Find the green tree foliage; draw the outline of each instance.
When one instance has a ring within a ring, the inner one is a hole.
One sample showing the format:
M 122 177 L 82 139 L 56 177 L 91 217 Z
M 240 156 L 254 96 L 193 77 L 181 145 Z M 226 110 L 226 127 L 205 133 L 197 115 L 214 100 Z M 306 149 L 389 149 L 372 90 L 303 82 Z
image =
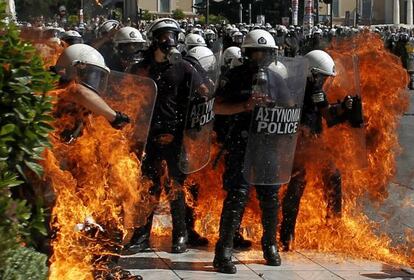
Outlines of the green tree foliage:
M 173 10 L 172 13 L 172 18 L 176 19 L 177 20 L 181 20 L 185 18 L 185 16 L 184 12 L 180 9 L 175 9 L 177 10 Z
M 45 147 L 50 145 L 48 135 L 52 128 L 48 123 L 53 120 L 49 113 L 52 108 L 51 99 L 44 94 L 53 88 L 57 79 L 49 72 L 44 70 L 42 59 L 36 54 L 36 50 L 29 44 L 20 40 L 18 28 L 14 25 L 5 23 L 5 0 L 0 0 L 0 152 L 0 279 L 5 279 L 4 274 L 7 269 L 7 264 L 15 264 L 10 258 L 29 261 L 30 251 L 23 251 L 28 248 L 21 249 L 22 243 L 29 247 L 32 242 L 32 233 L 46 233 L 43 224 L 43 212 L 39 206 L 28 206 L 27 202 L 16 194 L 21 192 L 30 185 L 26 174 L 32 174 L 38 176 L 42 175 L 42 167 L 37 163 Z M 42 261 L 38 264 L 28 263 L 24 265 L 32 265 L 41 271 L 40 263 L 46 264 Z M 24 278 L 7 278 L 10 279 L 36 279 L 32 276 Z M 23 255 L 17 258 L 15 253 Z M 39 260 L 38 256 L 32 258 Z

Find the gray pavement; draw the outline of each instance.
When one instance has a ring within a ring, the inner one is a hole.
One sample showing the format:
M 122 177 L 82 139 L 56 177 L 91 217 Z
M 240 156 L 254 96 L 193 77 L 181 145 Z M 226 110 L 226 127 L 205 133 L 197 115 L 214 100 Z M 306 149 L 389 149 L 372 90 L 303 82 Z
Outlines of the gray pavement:
M 282 266 L 278 267 L 265 266 L 259 250 L 235 253 L 234 258 L 237 262 L 238 273 L 234 275 L 228 275 L 217 273 L 213 270 L 212 263 L 214 253 L 211 248 L 207 250 L 192 249 L 182 254 L 169 254 L 168 240 L 160 240 L 151 251 L 121 258 L 121 266 L 135 274 L 140 274 L 147 280 L 193 279 L 198 280 L 229 279 L 241 279 L 294 280 L 299 279 L 314 280 L 345 279 L 349 280 L 370 279 L 398 279 L 405 280 L 414 279 L 414 273 L 410 270 L 406 270 L 383 263 L 358 259 L 346 258 L 330 254 L 326 254 L 309 251 L 296 251 L 282 254 Z M 411 101 L 409 110 L 402 118 L 399 130 L 399 138 L 402 148 L 402 152 L 398 159 L 397 175 L 389 186 L 389 197 L 379 205 L 374 205 L 367 199 L 362 201 L 365 207 L 365 214 L 373 220 L 379 222 L 378 232 L 388 234 L 393 241 L 394 245 L 402 245 L 406 247 L 408 252 L 414 249 L 414 241 L 406 241 L 409 235 L 414 236 L 414 99 L 414 92 L 411 92 L 410 97 Z
M 256 250 L 247 252 L 234 253 L 234 257 L 238 271 L 236 275 L 227 275 L 218 273 L 213 270 L 212 261 L 214 254 L 211 250 L 204 250 L 192 249 L 182 254 L 171 254 L 167 248 L 163 246 L 154 250 L 122 258 L 120 264 L 134 274 L 142 275 L 147 280 L 192 279 L 196 280 L 241 279 L 251 280 L 255 279 L 278 280 L 326 280 L 331 279 L 336 280 L 345 279 L 349 280 L 364 279 L 399 279 L 403 280 L 414 279 L 414 275 L 407 272 L 398 267 L 394 267 L 381 262 L 353 259 L 345 259 L 341 257 L 329 254 L 323 254 L 310 251 L 298 251 L 281 254 L 283 262 L 281 267 L 271 267 L 265 265 L 260 252 Z

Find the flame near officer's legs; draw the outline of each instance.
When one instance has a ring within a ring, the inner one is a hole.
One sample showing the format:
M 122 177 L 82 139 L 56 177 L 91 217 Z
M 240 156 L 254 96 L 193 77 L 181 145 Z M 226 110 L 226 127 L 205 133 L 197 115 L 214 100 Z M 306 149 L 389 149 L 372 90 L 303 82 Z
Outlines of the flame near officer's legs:
M 147 216 L 152 211 L 153 203 L 148 198 L 148 189 L 151 185 L 149 181 L 144 179 L 141 175 L 140 169 L 141 163 L 131 148 L 135 144 L 133 140 L 135 120 L 122 131 L 116 130 L 102 117 L 96 117 L 85 113 L 69 103 L 62 102 L 69 95 L 76 85 L 71 84 L 67 88 L 50 93 L 57 96 L 60 101 L 55 105 L 57 118 L 54 123 L 55 131 L 50 135 L 53 147 L 45 152 L 45 159 L 43 163 L 45 171 L 45 181 L 53 190 L 55 194 L 55 200 L 52 215 L 51 228 L 53 232 L 51 266 L 50 279 L 93 279 L 99 270 L 102 274 L 110 273 L 106 266 L 107 262 L 105 255 L 112 255 L 119 251 L 121 245 L 130 239 L 134 227 L 144 224 Z M 68 129 L 72 130 L 80 121 L 83 125 L 78 136 L 71 144 L 62 141 L 62 133 Z M 136 98 L 125 103 L 124 111 L 133 116 L 132 110 L 140 110 L 139 103 L 144 105 L 145 99 Z M 121 97 L 112 101 L 112 105 L 119 105 Z M 128 80 L 123 85 L 129 86 Z
M 381 39 L 373 34 L 362 34 L 358 37 L 333 44 L 328 51 L 337 61 L 346 56 L 358 55 L 361 75 L 360 80 L 365 121 L 367 165 L 363 170 L 361 166 L 361 157 L 366 155 L 360 152 L 357 134 L 361 132 L 346 124 L 342 124 L 332 128 L 325 128 L 321 137 L 317 140 L 316 147 L 325 147 L 320 150 L 312 146 L 304 153 L 308 158 L 306 168 L 307 185 L 301 203 L 296 232 L 295 249 L 315 249 L 320 251 L 342 253 L 355 257 L 360 257 L 393 263 L 406 264 L 413 263 L 401 248 L 392 248 L 390 239 L 386 236 L 378 236 L 374 234 L 375 224 L 362 213 L 362 205 L 358 204 L 365 195 L 376 201 L 381 201 L 387 197 L 387 188 L 396 170 L 396 156 L 399 151 L 397 128 L 400 119 L 408 104 L 407 94 L 405 90 L 408 82 L 407 74 L 398 58 L 389 53 L 384 47 Z M 196 226 L 198 231 L 207 236 L 213 241 L 217 239 L 222 204 L 224 197 L 221 178 L 224 168 L 222 161 L 214 170 L 211 164 L 201 172 L 191 176 L 188 180 L 197 182 L 200 186 L 199 200 L 196 205 L 197 221 Z M 323 190 L 322 170 L 331 165 L 336 166 L 342 173 L 343 202 L 342 219 L 327 219 L 327 205 Z M 257 201 L 252 192 L 249 206 L 244 216 L 242 228 L 245 236 L 257 241 L 261 239 L 260 212 Z M 339 73 L 327 91 L 331 103 L 346 96 L 355 94 L 355 88 L 344 73 Z M 342 65 L 342 71 L 353 71 L 353 65 Z M 281 198 L 285 191 L 282 187 Z M 217 153 L 217 147 L 212 153 Z

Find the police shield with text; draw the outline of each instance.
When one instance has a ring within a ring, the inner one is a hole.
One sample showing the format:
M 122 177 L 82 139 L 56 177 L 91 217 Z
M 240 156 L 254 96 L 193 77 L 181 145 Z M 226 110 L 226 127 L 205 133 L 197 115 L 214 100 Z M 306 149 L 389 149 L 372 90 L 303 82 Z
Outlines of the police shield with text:
M 220 273 L 236 273 L 236 268 L 231 259 L 235 233 L 240 226 L 241 219 L 249 196 L 251 181 L 257 181 L 257 183 L 274 183 L 270 185 L 256 185 L 257 196 L 260 202 L 263 229 L 262 244 L 263 254 L 267 265 L 279 266 L 281 262 L 277 246 L 276 235 L 279 185 L 273 174 L 269 173 L 269 177 L 263 182 L 259 182 L 263 175 L 259 168 L 266 167 L 266 163 L 260 163 L 257 169 L 253 165 L 258 160 L 250 154 L 253 152 L 253 144 L 247 143 L 268 144 L 264 141 L 267 136 L 279 138 L 278 131 L 285 134 L 280 136 L 288 138 L 295 134 L 295 119 L 300 111 L 301 102 L 299 97 L 294 96 L 288 79 L 269 69 L 269 65 L 274 61 L 277 47 L 271 34 L 263 30 L 253 30 L 247 34 L 242 46 L 242 50 L 245 58 L 242 65 L 229 70 L 221 81 L 217 93 L 215 111 L 217 115 L 230 115 L 232 124 L 228 129 L 225 146 L 228 152 L 225 157 L 225 170 L 223 176 L 223 183 L 227 194 L 223 204 L 220 224 L 219 239 L 216 245 L 213 265 Z M 303 94 L 305 83 L 305 75 L 300 79 L 295 79 L 293 72 L 292 81 L 297 81 L 298 87 L 302 86 L 302 93 L 298 92 L 299 96 Z M 267 157 L 263 160 L 278 160 L 282 157 L 272 150 L 273 159 Z M 274 149 L 274 147 L 266 146 L 267 148 Z M 251 166 L 245 166 L 246 162 Z M 252 131 L 251 136 L 248 131 Z M 301 73 L 298 66 L 297 70 Z

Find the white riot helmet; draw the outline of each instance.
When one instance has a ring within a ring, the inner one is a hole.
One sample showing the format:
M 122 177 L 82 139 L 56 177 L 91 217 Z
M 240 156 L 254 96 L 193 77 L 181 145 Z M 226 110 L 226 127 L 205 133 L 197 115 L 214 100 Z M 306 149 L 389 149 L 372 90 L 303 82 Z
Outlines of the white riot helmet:
M 154 21 L 150 24 L 148 26 L 146 29 L 147 37 L 148 40 L 152 41 L 161 33 L 165 31 L 170 31 L 178 34 L 181 30 L 180 26 L 179 26 L 178 22 L 173 19 L 169 18 L 161 18 Z
M 118 44 L 127 43 L 140 43 L 144 44 L 146 42 L 143 38 L 140 32 L 136 28 L 130 27 L 124 27 L 120 29 L 115 33 L 113 40 L 116 45 Z
M 151 43 L 151 45 L 159 49 L 166 55 L 166 59 L 172 64 L 176 63 L 182 59 L 181 53 L 177 50 L 178 42 L 178 35 L 181 29 L 177 21 L 173 19 L 169 18 L 162 18 L 154 21 L 148 26 L 146 30 L 147 38 Z
M 206 72 L 211 72 L 215 70 L 216 68 L 216 59 L 213 53 L 209 48 L 202 46 L 197 46 L 193 48 L 188 52 L 187 56 L 192 58 L 198 61 L 202 67 Z
M 323 31 L 321 29 L 317 28 L 316 28 L 312 31 L 312 35 L 314 36 L 317 35 L 321 36 L 323 33 Z
M 309 75 L 312 74 L 321 74 L 329 76 L 336 76 L 335 62 L 329 54 L 321 50 L 315 50 L 306 54 L 305 57 L 308 60 L 309 64 Z
M 195 27 L 197 28 L 192 29 L 191 32 L 193 34 L 197 34 L 201 36 L 203 36 L 203 32 L 204 33 L 202 29 Z
M 249 63 L 253 63 L 260 67 L 265 67 L 269 66 L 269 64 L 273 62 L 276 56 L 276 52 L 278 48 L 275 43 L 273 36 L 269 32 L 264 30 L 256 29 L 248 33 L 245 38 L 241 47 L 244 56 L 248 58 Z M 256 52 L 260 52 L 263 54 L 259 57 L 252 55 Z
M 208 29 L 206 30 L 204 35 L 206 40 L 208 41 L 212 41 L 216 40 L 216 36 L 215 32 L 211 29 Z
M 68 30 L 61 35 L 61 40 L 70 45 L 76 44 L 83 43 L 83 41 L 82 37 L 77 31 L 73 30 Z
M 233 59 L 234 58 L 241 58 L 241 49 L 238 47 L 233 46 L 228 48 L 223 52 L 222 58 L 223 56 L 223 60 L 221 63 L 222 66 L 230 66 L 231 62 Z
M 103 22 L 98 29 L 98 33 L 99 37 L 103 37 L 104 36 L 108 33 L 115 28 L 117 28 L 121 25 L 120 24 L 117 20 L 106 20 L 108 21 Z
M 115 45 L 115 49 L 124 60 L 130 61 L 134 60 L 139 51 L 144 49 L 146 41 L 143 38 L 140 32 L 136 29 L 132 27 L 123 27 L 116 32 L 113 40 Z
M 206 43 L 204 39 L 201 35 L 197 34 L 190 33 L 192 34 L 188 34 L 185 39 L 185 45 L 190 48 L 191 47 L 202 46 L 206 46 Z
M 244 39 L 242 46 L 241 45 L 242 50 L 249 48 L 256 48 L 254 49 L 263 48 L 275 49 L 277 48 L 273 36 L 267 31 L 259 29 L 257 29 L 249 32 Z
M 249 31 L 246 27 L 242 27 L 244 28 L 240 29 L 240 31 L 243 35 L 247 35 Z
M 110 70 L 105 64 L 103 56 L 95 49 L 89 45 L 81 44 L 76 44 L 66 48 L 58 59 L 55 68 L 56 72 L 66 81 L 75 80 L 99 94 L 105 91 Z
M 233 33 L 232 38 L 233 43 L 235 43 L 239 45 L 241 45 L 243 42 L 245 36 L 241 32 L 237 31 L 238 32 Z
M 282 77 L 283 79 L 287 79 L 288 77 L 288 71 L 285 65 L 279 61 L 275 61 L 277 62 L 272 62 L 269 66 L 269 70 L 270 70 L 276 73 Z
M 232 36 L 233 36 L 234 33 L 239 32 L 239 29 L 235 27 L 231 29 L 229 35 Z

